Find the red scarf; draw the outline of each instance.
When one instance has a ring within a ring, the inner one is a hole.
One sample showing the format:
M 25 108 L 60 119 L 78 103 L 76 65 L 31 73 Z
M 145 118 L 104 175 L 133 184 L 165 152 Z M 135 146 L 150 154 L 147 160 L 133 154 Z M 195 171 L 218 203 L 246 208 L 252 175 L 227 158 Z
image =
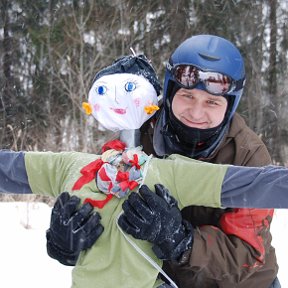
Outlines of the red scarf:
M 90 182 L 94 179 L 96 178 L 97 173 L 103 164 L 104 162 L 100 159 L 98 159 L 90 163 L 81 169 L 80 172 L 82 175 L 74 184 L 72 188 L 72 191 L 81 189 L 83 185 L 84 185 Z M 110 149 L 113 149 L 119 151 L 123 151 L 126 147 L 125 143 L 121 142 L 121 141 L 116 139 L 108 142 L 103 145 L 102 149 L 102 153 Z M 101 200 L 94 200 L 90 198 L 86 198 L 83 203 L 89 203 L 94 207 L 102 208 L 111 200 L 113 196 L 112 194 L 108 194 L 105 199 Z M 128 179 L 124 179 L 123 186 L 127 185 L 129 185 L 125 187 L 133 188 L 137 187 L 138 183 L 135 181 L 130 181 L 129 183 Z M 133 165 L 137 165 L 134 162 L 133 163 Z M 117 177 L 119 174 L 118 172 Z

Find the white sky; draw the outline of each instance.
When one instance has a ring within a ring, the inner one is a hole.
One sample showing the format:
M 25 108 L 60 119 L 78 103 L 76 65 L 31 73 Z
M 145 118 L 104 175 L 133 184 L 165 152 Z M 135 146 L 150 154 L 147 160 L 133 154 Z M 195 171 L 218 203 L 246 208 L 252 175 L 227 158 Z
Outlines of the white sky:
M 45 231 L 49 226 L 51 208 L 42 203 L 0 202 L 0 225 L 1 229 L 0 244 L 0 288 L 7 288 L 25 287 L 34 288 L 49 288 L 56 287 L 67 288 L 71 287 L 71 267 L 67 267 L 48 257 L 46 253 L 46 244 Z M 278 259 L 278 263 L 280 267 L 278 276 L 280 280 L 282 287 L 288 287 L 288 274 L 284 272 L 287 270 L 285 263 L 288 255 L 287 237 L 288 219 L 288 210 L 276 210 L 272 226 L 273 244 L 276 249 Z M 29 229 L 25 228 L 29 224 Z

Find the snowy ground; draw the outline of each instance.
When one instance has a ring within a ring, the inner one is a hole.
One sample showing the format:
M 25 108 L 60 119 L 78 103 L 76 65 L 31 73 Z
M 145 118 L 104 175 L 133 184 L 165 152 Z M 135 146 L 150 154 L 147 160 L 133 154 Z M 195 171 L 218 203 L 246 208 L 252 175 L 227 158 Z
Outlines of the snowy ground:
M 0 244 L 0 255 L 1 259 L 0 264 L 0 288 L 7 288 L 25 287 L 34 288 L 59 288 L 71 287 L 71 267 L 67 267 L 48 257 L 46 253 L 46 246 L 45 232 L 49 225 L 51 209 L 49 206 L 43 203 L 6 202 L 0 202 L 0 225 L 1 229 Z
M 1 229 L 0 244 L 0 255 L 1 259 L 0 264 L 0 288 L 7 288 L 25 287 L 34 288 L 38 287 L 45 288 L 59 287 L 63 288 L 71 286 L 71 267 L 66 267 L 49 258 L 46 253 L 46 248 L 45 231 L 49 225 L 51 209 L 48 205 L 41 203 L 5 202 L 0 202 L 0 225 Z M 285 264 L 288 254 L 287 239 L 288 217 L 288 210 L 277 210 L 275 214 L 274 221 L 272 227 L 273 239 L 273 243 L 277 253 L 278 261 L 280 268 L 278 276 L 281 282 L 283 288 L 288 286 L 288 280 L 287 269 Z

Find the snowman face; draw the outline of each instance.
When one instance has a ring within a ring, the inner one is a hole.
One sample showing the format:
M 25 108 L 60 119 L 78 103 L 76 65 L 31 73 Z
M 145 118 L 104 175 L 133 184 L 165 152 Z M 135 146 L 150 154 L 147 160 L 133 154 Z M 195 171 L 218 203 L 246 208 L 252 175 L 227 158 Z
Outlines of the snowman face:
M 94 82 L 89 92 L 88 101 L 92 109 L 92 114 L 97 121 L 108 130 L 114 131 L 130 129 L 137 129 L 141 127 L 143 123 L 149 119 L 154 113 L 149 114 L 145 111 L 145 107 L 158 104 L 157 94 L 152 84 L 142 76 L 133 74 L 122 73 L 124 74 L 117 74 L 105 75 Z

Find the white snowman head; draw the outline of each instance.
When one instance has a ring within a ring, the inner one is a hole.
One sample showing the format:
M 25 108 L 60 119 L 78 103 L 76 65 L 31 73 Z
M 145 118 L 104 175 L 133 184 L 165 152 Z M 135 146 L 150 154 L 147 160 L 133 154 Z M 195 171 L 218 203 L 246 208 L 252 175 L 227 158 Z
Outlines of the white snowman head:
M 112 65 L 105 68 L 96 74 L 93 84 L 89 92 L 88 98 L 88 102 L 83 103 L 83 107 L 87 114 L 92 114 L 95 119 L 105 128 L 112 131 L 139 129 L 148 119 L 154 115 L 155 111 L 159 109 L 157 96 L 160 94 L 161 87 L 157 77 L 155 71 L 144 55 L 138 56 L 125 56 L 115 61 Z

